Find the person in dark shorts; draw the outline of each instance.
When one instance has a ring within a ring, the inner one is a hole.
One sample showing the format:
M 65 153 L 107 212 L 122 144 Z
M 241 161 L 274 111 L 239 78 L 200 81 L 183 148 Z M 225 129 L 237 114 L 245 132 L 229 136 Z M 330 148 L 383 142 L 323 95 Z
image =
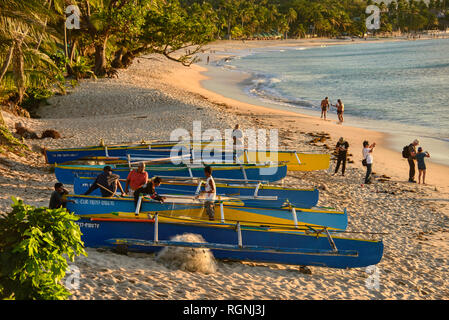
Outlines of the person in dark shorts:
M 89 190 L 84 193 L 84 195 L 88 195 L 98 188 L 100 188 L 101 193 L 103 197 L 110 197 L 114 195 L 118 187 L 121 189 L 122 195 L 125 194 L 121 185 L 119 181 L 119 176 L 112 173 L 112 168 L 109 166 L 105 166 L 102 174 L 98 175 L 95 181 L 89 189 Z
M 158 195 L 155 189 L 155 188 L 160 186 L 162 181 L 160 177 L 155 177 L 155 178 L 136 190 L 134 192 L 134 201 L 136 209 L 137 209 L 138 201 L 140 196 L 142 196 L 149 195 L 151 199 L 162 202 L 163 203 L 166 198 Z M 140 206 L 139 208 L 138 212 L 139 210 L 140 212 Z
M 61 208 L 66 208 L 66 206 L 67 202 L 71 202 L 74 203 L 74 201 L 72 200 L 67 200 L 63 197 L 68 194 L 68 191 L 64 188 L 62 183 L 56 183 L 54 186 L 55 191 L 52 192 L 49 204 L 49 209 L 57 209 L 63 207 Z
M 346 167 L 347 155 L 349 144 L 347 141 L 346 142 L 342 136 L 337 143 L 336 145 L 337 159 L 336 170 L 335 168 L 334 176 L 338 171 L 341 164 L 342 164 L 342 176 L 344 176 Z
M 325 99 L 321 101 L 321 117 L 322 119 L 324 115 L 324 120 L 326 120 L 326 116 L 327 112 L 328 111 L 330 106 L 329 102 L 328 97 L 325 97 Z
M 367 167 L 364 183 L 367 184 L 371 184 L 371 177 L 373 161 L 373 151 L 376 144 L 375 142 L 370 145 L 368 141 L 364 141 L 363 144 L 363 148 L 362 152 L 363 158 L 366 164 L 366 169 Z
M 419 185 L 421 182 L 421 176 L 423 184 L 425 184 L 426 170 L 425 158 L 427 157 L 428 159 L 430 156 L 431 155 L 427 152 L 424 152 L 422 148 L 420 147 L 418 148 L 418 152 L 415 157 L 417 161 L 419 174 L 418 181 Z
M 336 106 L 337 110 L 337 115 L 340 123 L 343 123 L 344 119 L 343 118 L 344 109 L 344 105 L 341 100 L 342 99 L 338 99 Z
M 415 178 L 415 158 L 417 153 L 416 150 L 416 146 L 420 145 L 419 144 L 419 142 L 416 138 L 409 146 L 409 155 L 408 159 L 409 169 L 409 179 L 408 181 L 412 183 L 416 183 Z

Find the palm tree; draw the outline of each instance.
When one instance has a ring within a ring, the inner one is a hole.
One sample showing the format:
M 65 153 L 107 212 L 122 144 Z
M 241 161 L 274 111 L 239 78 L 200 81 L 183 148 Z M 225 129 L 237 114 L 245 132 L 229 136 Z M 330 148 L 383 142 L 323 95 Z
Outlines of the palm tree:
M 16 105 L 22 102 L 25 93 L 27 82 L 35 80 L 39 77 L 39 73 L 33 68 L 25 69 L 26 62 L 33 66 L 41 62 L 47 63 L 51 68 L 52 63 L 50 58 L 32 47 L 31 44 L 37 44 L 45 38 L 51 37 L 46 28 L 46 23 L 47 19 L 52 18 L 52 14 L 44 5 L 44 1 L 34 0 L 21 1 L 19 0 L 8 0 L 0 2 L 0 37 L 1 41 L 0 52 L 0 84 L 3 80 L 3 85 L 10 88 L 14 86 L 17 94 L 15 101 Z M 11 72 L 7 72 L 11 66 Z M 6 56 L 2 53 L 6 51 Z

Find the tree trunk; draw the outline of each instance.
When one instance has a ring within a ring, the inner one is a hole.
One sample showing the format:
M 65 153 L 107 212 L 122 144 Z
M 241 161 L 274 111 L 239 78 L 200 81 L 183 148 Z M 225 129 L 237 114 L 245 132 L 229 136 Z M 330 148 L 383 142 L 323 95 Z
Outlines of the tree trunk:
M 123 47 L 122 47 L 117 51 L 116 51 L 114 59 L 111 64 L 112 67 L 115 68 L 121 68 L 123 67 L 123 63 L 122 61 L 123 57 L 126 52 L 126 49 Z
M 25 83 L 24 64 L 23 49 L 22 51 L 23 38 L 14 40 L 14 45 L 13 62 L 13 68 L 14 80 L 17 90 L 18 96 L 16 104 L 21 104 L 25 93 Z
M 102 76 L 106 74 L 106 46 L 108 38 L 106 37 L 102 40 L 101 40 L 95 44 L 95 69 L 94 71 L 96 76 Z
M 68 48 L 67 33 L 67 29 L 65 23 L 64 24 L 64 41 L 65 55 L 67 59 L 68 57 Z
M 0 83 L 5 75 L 10 64 L 12 59 L 14 48 L 13 44 L 12 46 L 11 44 L 9 52 L 0 72 Z
M 74 58 L 77 42 L 77 41 L 76 39 L 73 43 L 72 48 L 71 46 L 70 60 L 70 64 L 72 64 Z
M 6 126 L 5 120 L 4 120 L 1 108 L 0 109 L 0 125 Z

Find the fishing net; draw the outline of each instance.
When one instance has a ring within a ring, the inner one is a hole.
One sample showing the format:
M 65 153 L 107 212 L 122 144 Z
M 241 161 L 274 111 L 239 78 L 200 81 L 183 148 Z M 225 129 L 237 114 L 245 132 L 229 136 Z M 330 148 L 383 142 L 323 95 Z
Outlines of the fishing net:
M 210 249 L 200 248 L 170 247 L 165 247 L 157 254 L 156 259 L 157 261 L 162 263 L 171 269 L 177 269 L 185 271 L 206 273 L 205 274 L 215 273 L 217 269 L 217 265 L 214 257 Z M 206 242 L 201 235 L 186 233 L 185 234 L 173 236 L 170 240 L 175 241 L 199 243 L 204 243 Z

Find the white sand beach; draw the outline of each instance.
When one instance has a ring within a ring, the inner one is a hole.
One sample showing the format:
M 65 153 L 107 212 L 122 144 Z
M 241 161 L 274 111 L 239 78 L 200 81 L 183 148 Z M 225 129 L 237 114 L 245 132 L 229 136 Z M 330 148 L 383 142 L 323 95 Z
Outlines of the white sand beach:
M 211 274 L 170 269 L 151 254 L 131 253 L 124 255 L 105 250 L 87 249 L 88 257 L 78 257 L 74 263 L 79 268 L 81 276 L 79 289 L 73 290 L 71 299 L 360 299 L 449 299 L 449 167 L 428 163 L 427 186 L 406 183 L 408 168 L 400 153 L 389 149 L 382 133 L 322 121 L 318 118 L 249 104 L 224 97 L 201 87 L 201 80 L 205 79 L 203 66 L 193 65 L 188 68 L 158 55 L 149 55 L 135 60 L 129 69 L 119 71 L 118 78 L 82 81 L 69 95 L 52 97 L 47 105 L 39 110 L 40 119 L 22 119 L 3 112 L 5 120 L 11 129 L 19 122 L 39 133 L 47 129 L 54 129 L 61 133 L 63 139 L 26 140 L 36 151 L 40 148 L 68 147 L 98 144 L 101 138 L 106 144 L 156 139 L 169 139 L 172 131 L 178 128 L 192 130 L 192 121 L 201 121 L 203 128 L 230 129 L 238 122 L 242 128 L 278 128 L 281 147 L 303 151 L 331 152 L 340 136 L 344 136 L 350 144 L 350 158 L 354 162 L 348 164 L 345 176 L 332 176 L 335 161 L 327 171 L 289 173 L 283 184 L 294 187 L 318 187 L 320 191 L 319 206 L 334 207 L 340 210 L 347 208 L 349 221 L 348 230 L 389 233 L 383 236 L 385 249 L 382 261 L 377 265 L 379 273 L 379 289 L 369 289 L 365 284 L 370 275 L 365 268 L 345 270 L 311 267 L 312 274 L 299 273 L 297 266 L 218 261 L 216 272 Z M 46 207 L 56 179 L 41 154 L 33 153 L 24 158 L 14 155 L 0 155 L 0 211 L 8 212 L 12 196 L 21 197 L 28 204 Z M 378 143 L 374 156 L 375 178 L 385 175 L 391 178 L 384 182 L 376 181 L 370 185 L 361 185 L 365 173 L 361 163 L 361 142 L 367 138 Z M 244 46 L 268 45 L 257 42 L 222 42 L 210 44 L 204 50 L 235 50 Z M 331 140 L 311 144 L 312 133 L 324 133 L 331 135 Z M 300 45 L 309 45 L 306 40 Z M 310 45 L 320 45 L 315 41 Z

